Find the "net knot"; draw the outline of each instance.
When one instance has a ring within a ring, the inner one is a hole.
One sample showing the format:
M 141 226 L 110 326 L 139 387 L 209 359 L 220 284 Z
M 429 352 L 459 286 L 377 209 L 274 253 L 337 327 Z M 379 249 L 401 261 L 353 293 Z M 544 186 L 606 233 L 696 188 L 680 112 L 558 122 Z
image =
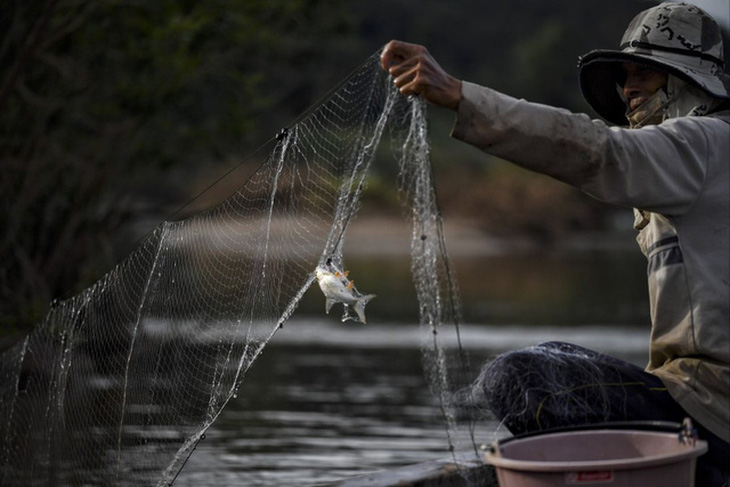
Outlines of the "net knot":
M 285 127 L 281 129 L 281 130 L 276 136 L 276 140 L 280 142 L 285 139 L 288 135 L 289 133 L 289 129 Z

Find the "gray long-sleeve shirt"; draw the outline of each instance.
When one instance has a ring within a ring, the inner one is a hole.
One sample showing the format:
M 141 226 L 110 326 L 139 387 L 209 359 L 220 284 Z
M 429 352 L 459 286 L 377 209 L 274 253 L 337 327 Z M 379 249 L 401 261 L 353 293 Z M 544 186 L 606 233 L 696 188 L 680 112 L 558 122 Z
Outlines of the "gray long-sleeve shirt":
M 516 99 L 487 88 L 465 82 L 452 136 L 528 169 L 549 175 L 608 203 L 637 208 L 637 240 L 648 261 L 648 278 L 652 327 L 648 371 L 660 377 L 670 393 L 695 419 L 725 441 L 730 439 L 730 117 L 682 117 L 668 120 L 659 125 L 633 130 L 609 126 L 586 115 Z

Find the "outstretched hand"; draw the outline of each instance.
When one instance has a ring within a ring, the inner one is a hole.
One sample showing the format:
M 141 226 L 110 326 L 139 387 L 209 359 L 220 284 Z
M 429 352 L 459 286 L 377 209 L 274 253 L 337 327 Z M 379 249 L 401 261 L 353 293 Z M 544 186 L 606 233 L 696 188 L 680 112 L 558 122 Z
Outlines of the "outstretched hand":
M 448 74 L 434 59 L 425 47 L 400 41 L 393 40 L 387 44 L 381 55 L 381 66 L 393 76 L 395 85 L 403 95 L 420 95 L 428 101 L 436 105 L 457 110 L 461 97 L 462 82 Z

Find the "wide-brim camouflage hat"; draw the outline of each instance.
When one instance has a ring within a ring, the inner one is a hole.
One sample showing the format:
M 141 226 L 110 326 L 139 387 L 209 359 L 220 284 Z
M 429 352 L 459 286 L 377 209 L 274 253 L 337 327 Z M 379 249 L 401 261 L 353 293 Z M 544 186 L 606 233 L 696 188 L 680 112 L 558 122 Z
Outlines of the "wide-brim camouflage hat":
M 645 64 L 668 72 L 694 84 L 715 97 L 730 99 L 730 77 L 724 72 L 723 43 L 720 27 L 712 17 L 697 6 L 682 3 L 666 2 L 640 13 L 632 20 L 623 36 L 619 50 L 594 50 L 581 57 L 579 63 L 580 86 L 585 99 L 600 116 L 613 123 L 621 125 L 626 125 L 626 104 L 619 92 L 625 77 L 620 63 L 629 62 Z

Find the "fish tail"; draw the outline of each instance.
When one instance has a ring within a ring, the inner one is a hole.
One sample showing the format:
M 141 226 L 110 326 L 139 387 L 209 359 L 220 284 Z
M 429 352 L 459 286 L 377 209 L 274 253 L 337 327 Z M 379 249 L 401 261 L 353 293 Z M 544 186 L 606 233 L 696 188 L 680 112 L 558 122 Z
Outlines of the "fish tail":
M 359 319 L 362 323 L 366 323 L 365 311 L 365 307 L 367 303 L 371 300 L 377 296 L 374 294 L 368 294 L 370 295 L 365 295 L 358 298 L 354 305 L 354 309 Z

